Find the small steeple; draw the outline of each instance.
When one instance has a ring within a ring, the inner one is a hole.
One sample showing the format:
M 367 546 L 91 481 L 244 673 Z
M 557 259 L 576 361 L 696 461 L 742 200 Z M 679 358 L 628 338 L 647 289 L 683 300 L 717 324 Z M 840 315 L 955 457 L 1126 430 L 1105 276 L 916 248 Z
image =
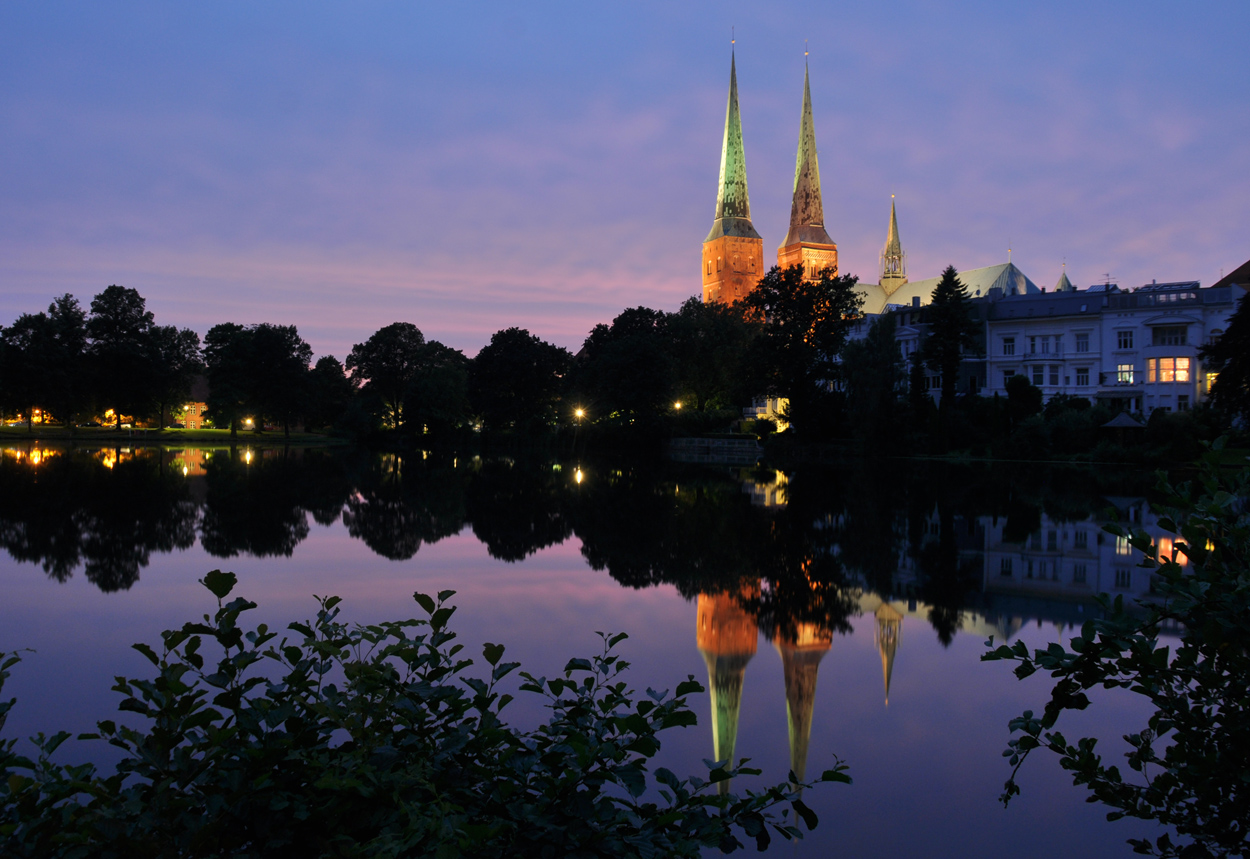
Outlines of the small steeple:
M 908 282 L 906 274 L 906 255 L 902 248 L 898 228 L 894 195 L 891 196 L 891 213 L 887 239 L 881 255 L 880 266 L 880 277 L 881 285 L 887 296 Z
M 834 245 L 824 226 L 823 207 L 810 92 L 810 76 L 805 64 L 804 91 L 793 193 L 790 227 L 783 244 L 783 248 L 802 242 L 823 245 Z
M 705 241 L 711 241 L 722 236 L 737 236 L 753 238 L 760 238 L 750 220 L 749 201 L 736 78 L 736 59 L 731 52 L 731 76 L 722 149 L 717 200 L 714 224 Z
M 1055 292 L 1069 292 L 1076 291 L 1076 287 L 1070 280 L 1066 274 L 1066 261 L 1063 267 L 1063 271 L 1054 289 Z

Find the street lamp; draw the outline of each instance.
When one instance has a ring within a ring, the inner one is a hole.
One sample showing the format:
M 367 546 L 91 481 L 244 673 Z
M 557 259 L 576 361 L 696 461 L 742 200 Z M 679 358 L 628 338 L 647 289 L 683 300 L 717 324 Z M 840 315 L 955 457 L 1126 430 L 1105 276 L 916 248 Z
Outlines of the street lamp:
M 575 409 L 574 415 L 577 420 L 579 428 L 583 417 L 585 413 L 584 409 L 579 407 Z
M 679 411 L 682 407 L 682 402 L 678 401 L 674 403 L 674 409 Z

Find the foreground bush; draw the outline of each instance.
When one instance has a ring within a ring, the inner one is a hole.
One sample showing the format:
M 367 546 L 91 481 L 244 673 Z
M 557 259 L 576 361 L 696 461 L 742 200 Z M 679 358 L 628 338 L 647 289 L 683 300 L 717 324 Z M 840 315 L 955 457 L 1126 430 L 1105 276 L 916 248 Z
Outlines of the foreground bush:
M 245 632 L 239 618 L 256 605 L 241 598 L 226 601 L 236 582 L 234 574 L 213 571 L 202 582 L 219 600 L 215 615 L 162 634 L 161 652 L 135 645 L 156 667 L 152 679 L 118 679 L 114 689 L 125 696 L 119 709 L 142 715 L 151 723 L 144 731 L 105 720 L 87 739 L 102 738 L 127 753 L 114 775 L 101 776 L 91 764 L 64 766 L 49 759 L 70 735 L 37 736 L 35 760 L 17 755 L 13 739 L 0 744 L 0 855 L 17 857 L 278 856 L 641 856 L 696 856 L 708 845 L 729 852 L 742 846 L 741 833 L 764 849 L 772 834 L 801 838 L 800 830 L 776 818 L 772 810 L 787 803 L 810 829 L 816 822 L 794 781 L 754 794 L 720 796 L 711 784 L 751 770 L 713 763 L 708 780 L 680 780 L 667 769 L 647 770 L 663 729 L 696 723 L 684 697 L 703 688 L 690 678 L 672 695 L 651 690 L 639 702 L 619 677 L 628 665 L 612 652 L 623 635 L 605 636 L 601 655 L 570 661 L 561 676 L 550 680 L 520 672 L 522 692 L 545 696 L 552 719 L 534 731 L 517 731 L 499 719 L 510 698 L 497 685 L 519 665 L 502 661 L 503 645 L 486 644 L 487 680 L 465 675 L 471 663 L 447 626 L 454 609 L 444 603 L 454 592 L 414 596 L 427 618 L 351 627 L 338 621 L 338 597 L 321 599 L 316 621 L 289 625 L 295 637 L 280 639 L 263 624 Z M 200 651 L 208 641 L 225 651 L 214 666 Z M 19 657 L 0 657 L 0 688 Z M 819 780 L 849 782 L 840 764 Z M 15 702 L 0 703 L 0 727 Z
M 1157 508 L 1160 528 L 1174 535 L 1166 552 L 1143 531 L 1108 526 L 1107 531 L 1128 537 L 1155 576 L 1155 597 L 1128 611 L 1118 596 L 1105 619 L 1088 621 L 1067 648 L 1057 642 L 1031 653 L 1022 642 L 1000 646 L 981 658 L 1014 661 L 1018 678 L 1047 670 L 1056 682 L 1040 717 L 1028 710 L 1009 724 L 1018 733 L 1004 753 L 1014 767 L 1002 798 L 1005 803 L 1020 792 L 1015 776 L 1026 759 L 1039 748 L 1051 751 L 1094 800 L 1109 805 L 1108 820 L 1129 817 L 1156 821 L 1171 831 L 1153 839 L 1129 839 L 1136 853 L 1186 859 L 1250 854 L 1250 470 L 1227 475 L 1209 463 L 1193 486 L 1178 489 L 1161 482 L 1165 503 Z M 1127 735 L 1126 772 L 1103 760 L 1094 737 L 1071 741 L 1054 728 L 1063 711 L 1089 707 L 1088 690 L 1099 686 L 1145 696 L 1155 710 L 1142 730 Z M 1180 635 L 1174 649 L 1159 640 L 1164 631 Z

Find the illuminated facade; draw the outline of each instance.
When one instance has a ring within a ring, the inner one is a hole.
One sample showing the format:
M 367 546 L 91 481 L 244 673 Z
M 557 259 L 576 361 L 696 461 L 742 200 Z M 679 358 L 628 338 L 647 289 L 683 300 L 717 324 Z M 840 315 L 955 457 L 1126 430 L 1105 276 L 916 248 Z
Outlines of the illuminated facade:
M 763 274 L 763 240 L 751 222 L 741 123 L 738 102 L 735 59 L 731 56 L 731 74 L 721 158 L 717 200 L 713 226 L 703 243 L 702 256 L 702 294 L 704 303 L 715 301 L 731 304 L 745 297 Z

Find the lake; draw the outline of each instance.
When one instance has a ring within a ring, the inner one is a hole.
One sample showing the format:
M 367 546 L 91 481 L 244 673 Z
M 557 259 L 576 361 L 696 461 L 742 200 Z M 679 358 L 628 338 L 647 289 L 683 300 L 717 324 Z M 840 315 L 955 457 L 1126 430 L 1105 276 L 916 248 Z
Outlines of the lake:
M 238 573 L 236 593 L 259 603 L 252 620 L 280 627 L 315 614 L 314 595 L 339 594 L 347 619 L 364 622 L 419 615 L 412 593 L 456 590 L 454 628 L 475 656 L 484 642 L 499 642 L 533 674 L 554 676 L 569 658 L 599 651 L 598 631 L 623 631 L 633 687 L 671 689 L 691 674 L 710 690 L 691 699 L 700 725 L 668 732 L 658 761 L 681 774 L 706 774 L 703 759 L 746 756 L 765 773 L 745 786 L 783 780 L 791 768 L 812 778 L 841 757 L 854 784 L 820 786 L 805 795 L 821 823 L 800 845 L 773 844 L 778 855 L 1094 857 L 1132 856 L 1124 839 L 1155 833 L 1142 821 L 1109 822 L 1052 760 L 1036 757 L 1022 775 L 1023 794 L 1006 810 L 996 801 L 1010 770 L 1003 756 L 1010 718 L 1047 701 L 1046 677 L 1016 681 L 1007 663 L 981 663 L 987 637 L 1043 645 L 1098 614 L 1097 593 L 1146 596 L 1152 583 L 1128 545 L 1100 529 L 1111 516 L 1157 531 L 1146 502 L 1154 477 L 1131 471 L 882 460 L 788 471 L 628 460 L 483 457 L 452 453 L 382 454 L 347 448 L 70 448 L 29 442 L 0 450 L 0 540 L 5 598 L 0 603 L 0 650 L 30 649 L 5 691 L 19 699 L 4 734 L 92 730 L 96 720 L 116 717 L 115 675 L 144 676 L 150 665 L 129 646 L 213 610 L 216 602 L 196 580 L 214 568 Z M 1127 748 L 1119 736 L 1144 727 L 1148 709 L 1131 697 L 1102 694 L 1087 711 L 1062 717 L 1065 734 L 1098 736 L 1109 759 Z M 70 742 L 61 759 L 115 760 L 106 745 Z M 522 697 L 507 710 L 516 724 L 533 725 L 543 709 Z

